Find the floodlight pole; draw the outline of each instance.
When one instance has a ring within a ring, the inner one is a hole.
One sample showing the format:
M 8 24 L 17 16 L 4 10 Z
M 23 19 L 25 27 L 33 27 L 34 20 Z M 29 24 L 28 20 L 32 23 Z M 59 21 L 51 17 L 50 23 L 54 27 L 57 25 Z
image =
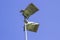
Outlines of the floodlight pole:
M 25 23 L 27 23 L 25 18 L 24 17 L 25 29 L 25 40 L 28 40 L 28 36 L 26 26 L 27 24 Z
M 25 33 L 25 40 L 28 40 L 28 38 L 26 26 L 27 24 L 25 23 L 28 23 L 26 19 L 27 19 L 24 14 L 23 15 L 24 10 L 19 11 L 23 13 L 22 14 L 24 17 L 24 25 L 25 29 L 24 27 Z
M 28 40 L 27 30 L 26 29 L 26 24 L 25 26 L 25 39 Z

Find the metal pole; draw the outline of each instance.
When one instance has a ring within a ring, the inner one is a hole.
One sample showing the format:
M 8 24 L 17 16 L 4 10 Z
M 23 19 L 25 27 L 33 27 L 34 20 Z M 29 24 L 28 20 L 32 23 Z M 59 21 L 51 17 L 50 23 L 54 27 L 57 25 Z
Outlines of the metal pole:
M 25 24 L 25 39 L 28 40 L 27 30 L 26 27 L 26 22 Z
M 28 36 L 26 26 L 27 25 L 25 21 L 25 40 L 28 40 Z

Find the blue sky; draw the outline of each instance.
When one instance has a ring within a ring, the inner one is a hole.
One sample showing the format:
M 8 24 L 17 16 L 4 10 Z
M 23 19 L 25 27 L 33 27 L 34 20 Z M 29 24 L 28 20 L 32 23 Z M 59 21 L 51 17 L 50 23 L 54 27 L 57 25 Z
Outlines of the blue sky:
M 29 18 L 29 21 L 38 22 L 40 25 L 37 33 L 32 32 L 28 31 L 28 40 L 60 40 L 60 0 L 0 0 L 0 40 L 25 40 L 25 35 L 23 29 L 24 22 L 23 21 L 23 15 L 22 17 L 21 13 L 18 12 L 22 9 L 25 9 L 28 5 L 28 4 L 32 3 L 31 2 L 39 8 L 39 11 L 37 12 Z

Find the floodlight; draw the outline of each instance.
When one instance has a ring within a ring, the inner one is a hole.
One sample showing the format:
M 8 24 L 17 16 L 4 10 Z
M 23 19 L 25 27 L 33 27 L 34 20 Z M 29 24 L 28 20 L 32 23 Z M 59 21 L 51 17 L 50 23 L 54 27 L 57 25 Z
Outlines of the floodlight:
M 25 23 L 27 24 L 25 25 L 27 30 L 29 31 L 36 32 L 37 32 L 39 25 L 38 23 L 31 22 L 27 22 L 29 23 Z M 25 30 L 25 27 L 24 28 Z
M 23 10 L 19 11 L 24 13 L 22 14 L 26 17 L 24 18 L 28 18 L 33 14 L 38 11 L 38 8 L 32 3 L 30 3 L 25 10 Z

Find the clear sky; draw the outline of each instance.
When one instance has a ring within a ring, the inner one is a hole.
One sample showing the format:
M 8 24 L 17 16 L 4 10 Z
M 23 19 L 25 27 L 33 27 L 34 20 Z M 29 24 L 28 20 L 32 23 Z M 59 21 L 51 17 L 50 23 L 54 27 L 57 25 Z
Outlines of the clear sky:
M 25 9 L 28 5 L 28 4 L 32 3 L 31 2 L 39 8 L 39 11 L 37 12 L 29 18 L 29 21 L 38 22 L 40 25 L 37 33 L 32 32 L 28 31 L 28 40 L 60 40 L 60 0 L 0 0 L 0 40 L 25 40 L 25 36 L 23 35 L 25 35 L 23 29 L 24 24 L 23 19 L 23 15 L 22 17 L 21 13 L 18 12 L 22 9 Z

